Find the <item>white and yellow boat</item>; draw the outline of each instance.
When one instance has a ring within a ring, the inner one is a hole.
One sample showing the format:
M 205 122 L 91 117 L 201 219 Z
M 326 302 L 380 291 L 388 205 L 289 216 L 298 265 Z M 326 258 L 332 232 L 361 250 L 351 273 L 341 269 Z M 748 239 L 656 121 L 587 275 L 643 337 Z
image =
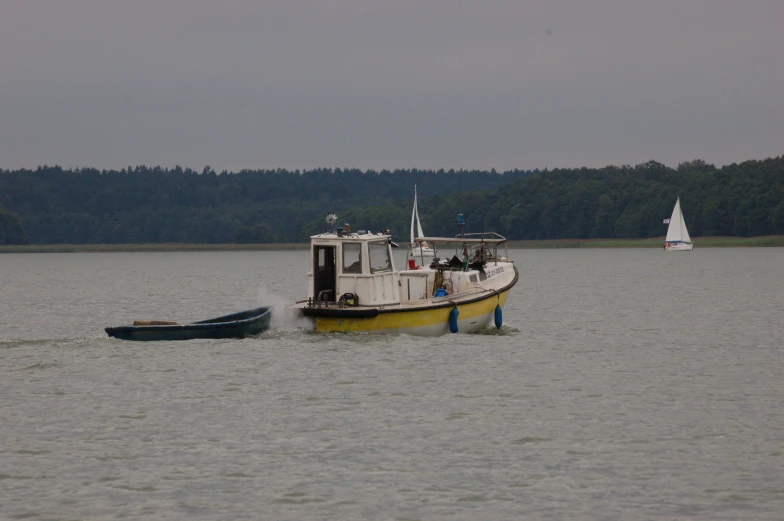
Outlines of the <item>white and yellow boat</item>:
M 316 331 L 333 332 L 402 333 L 425 336 L 439 336 L 449 332 L 474 333 L 481 331 L 493 322 L 500 329 L 502 322 L 502 308 L 519 277 L 518 270 L 506 255 L 499 255 L 499 245 L 505 250 L 506 239 L 494 233 L 460 235 L 456 238 L 418 237 L 409 247 L 408 269 L 395 271 L 391 236 L 385 233 L 353 232 L 347 226 L 311 237 L 311 268 L 308 274 L 309 284 L 308 299 L 295 303 L 294 308 L 313 321 Z M 435 249 L 434 259 L 412 258 L 411 250 L 425 241 Z M 449 254 L 446 259 L 438 259 L 439 248 Z M 335 218 L 331 214 L 327 221 L 334 224 Z M 462 224 L 462 215 L 457 221 Z

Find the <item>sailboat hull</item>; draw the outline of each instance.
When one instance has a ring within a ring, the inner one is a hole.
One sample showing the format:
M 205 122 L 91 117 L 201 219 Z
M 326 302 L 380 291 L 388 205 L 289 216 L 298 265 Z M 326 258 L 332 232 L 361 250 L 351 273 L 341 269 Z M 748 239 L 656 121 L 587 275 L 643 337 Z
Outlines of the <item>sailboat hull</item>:
M 665 245 L 665 251 L 692 251 L 694 247 L 692 243 L 674 243 L 676 244 Z
M 429 247 L 424 247 L 416 246 L 411 249 L 411 256 L 416 259 L 421 256 L 427 258 L 432 258 L 434 255 L 434 250 Z

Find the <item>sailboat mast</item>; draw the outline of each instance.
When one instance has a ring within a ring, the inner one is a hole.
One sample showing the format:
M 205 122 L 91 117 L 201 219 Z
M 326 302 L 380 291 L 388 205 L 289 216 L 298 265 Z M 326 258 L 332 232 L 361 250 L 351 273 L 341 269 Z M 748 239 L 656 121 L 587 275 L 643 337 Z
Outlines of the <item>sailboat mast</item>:
M 683 239 L 686 235 L 687 234 L 683 233 L 685 228 L 686 228 L 686 221 L 683 220 L 683 208 L 680 204 L 682 198 L 678 197 L 678 210 L 681 214 L 681 240 L 684 240 Z
M 415 195 L 413 208 L 412 213 L 410 229 L 410 243 L 413 244 L 415 239 L 414 230 L 415 219 L 418 218 L 417 209 L 417 205 L 416 184 L 415 186 Z

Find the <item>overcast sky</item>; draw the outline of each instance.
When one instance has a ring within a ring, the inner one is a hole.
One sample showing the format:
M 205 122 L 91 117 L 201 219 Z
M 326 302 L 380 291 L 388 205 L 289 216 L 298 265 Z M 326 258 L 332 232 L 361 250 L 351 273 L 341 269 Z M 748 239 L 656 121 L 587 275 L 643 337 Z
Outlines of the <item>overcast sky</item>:
M 784 0 L 486 0 L 482 1 L 346 0 L 0 0 L 0 169 L 32 168 L 44 164 L 76 167 L 118 168 L 137 164 L 224 169 L 343 167 L 525 169 L 641 163 L 652 159 L 673 166 L 696 157 L 719 165 L 784 154 Z

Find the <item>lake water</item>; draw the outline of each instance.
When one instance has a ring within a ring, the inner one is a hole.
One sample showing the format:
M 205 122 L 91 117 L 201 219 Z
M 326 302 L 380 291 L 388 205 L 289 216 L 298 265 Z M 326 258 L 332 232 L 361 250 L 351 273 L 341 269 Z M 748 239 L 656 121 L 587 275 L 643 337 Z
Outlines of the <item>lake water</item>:
M 306 291 L 306 252 L 117 253 L 0 255 L 0 519 L 464 519 L 468 520 L 533 519 L 784 519 L 784 249 L 698 249 L 690 253 L 663 253 L 660 249 L 510 251 L 522 274 L 506 306 L 501 334 L 426 337 L 315 334 L 276 319 L 274 329 L 252 339 L 144 344 L 108 339 L 102 328 L 141 319 L 199 320 L 258 305 L 300 299 Z

